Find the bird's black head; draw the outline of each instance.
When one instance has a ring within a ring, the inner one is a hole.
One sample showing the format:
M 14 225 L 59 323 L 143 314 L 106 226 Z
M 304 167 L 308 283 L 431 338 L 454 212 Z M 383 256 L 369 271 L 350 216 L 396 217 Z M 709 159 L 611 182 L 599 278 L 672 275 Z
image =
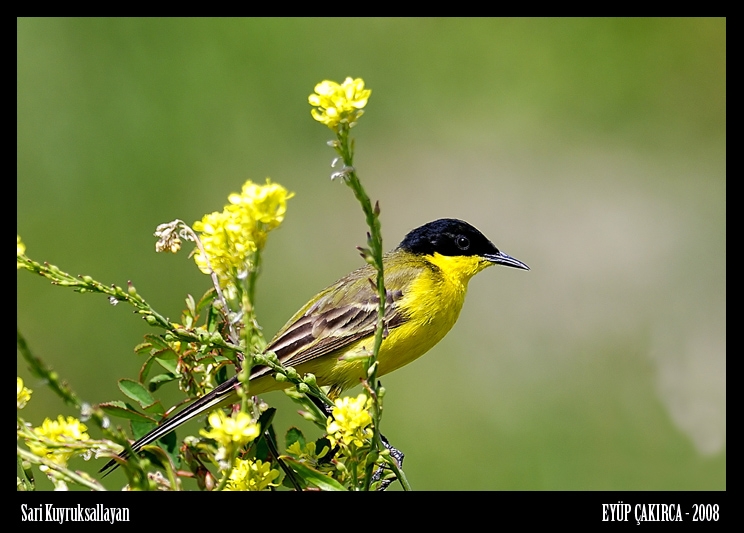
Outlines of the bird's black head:
M 446 256 L 460 256 L 481 255 L 498 252 L 497 248 L 478 230 L 466 222 L 455 219 L 440 219 L 428 223 L 409 232 L 401 243 L 400 247 L 415 254 L 431 255 L 436 252 Z
M 400 248 L 412 253 L 420 255 L 430 255 L 437 253 L 446 256 L 478 256 L 498 264 L 530 270 L 525 264 L 501 252 L 478 230 L 467 222 L 456 219 L 440 219 L 428 223 L 409 232 L 400 244 Z

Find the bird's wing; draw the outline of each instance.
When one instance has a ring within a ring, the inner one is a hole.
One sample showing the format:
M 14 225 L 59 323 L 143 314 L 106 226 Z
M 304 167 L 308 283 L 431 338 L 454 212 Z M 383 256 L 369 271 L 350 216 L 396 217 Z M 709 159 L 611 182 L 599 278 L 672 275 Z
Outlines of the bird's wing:
M 379 298 L 372 281 L 375 275 L 374 268 L 363 267 L 323 291 L 315 301 L 308 304 L 293 317 L 268 345 L 266 351 L 273 351 L 284 366 L 297 366 L 303 363 L 342 349 L 364 338 L 374 334 L 377 322 Z M 404 294 L 404 288 L 387 290 L 384 318 L 385 329 L 390 330 L 403 324 L 407 319 L 396 304 Z M 405 280 L 391 279 L 386 274 L 386 285 L 405 287 Z M 254 367 L 253 378 L 266 374 L 270 371 L 265 367 Z

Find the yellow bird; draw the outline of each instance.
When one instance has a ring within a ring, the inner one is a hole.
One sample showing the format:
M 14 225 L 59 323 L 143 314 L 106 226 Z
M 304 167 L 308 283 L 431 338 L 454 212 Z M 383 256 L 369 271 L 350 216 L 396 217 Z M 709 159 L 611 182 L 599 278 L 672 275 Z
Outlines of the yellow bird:
M 526 264 L 500 251 L 478 230 L 466 222 L 455 219 L 439 219 L 410 231 L 397 248 L 384 255 L 384 280 L 387 293 L 384 320 L 387 333 L 380 347 L 378 377 L 393 371 L 421 356 L 441 340 L 456 322 L 464 301 L 469 280 L 480 271 L 492 265 L 500 265 L 530 270 Z M 347 275 L 315 296 L 292 317 L 267 346 L 266 351 L 275 353 L 283 365 L 295 367 L 299 374 L 314 373 L 320 386 L 330 386 L 329 396 L 334 397 L 344 390 L 358 384 L 365 376 L 363 359 L 351 356 L 367 354 L 373 347 L 379 301 L 370 279 L 375 279 L 377 273 L 371 265 L 366 265 Z M 218 407 L 237 402 L 237 377 L 232 377 L 161 424 L 131 445 L 135 452 L 159 439 L 194 417 Z M 288 387 L 290 383 L 276 381 L 270 369 L 263 365 L 252 368 L 249 393 L 255 395 Z M 101 470 L 105 470 L 116 464 L 112 460 Z

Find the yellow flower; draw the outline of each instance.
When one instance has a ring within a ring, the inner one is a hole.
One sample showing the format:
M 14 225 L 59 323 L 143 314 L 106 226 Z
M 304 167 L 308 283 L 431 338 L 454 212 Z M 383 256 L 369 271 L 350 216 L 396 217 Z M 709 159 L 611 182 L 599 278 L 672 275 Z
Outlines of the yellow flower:
M 23 409 L 30 399 L 32 390 L 25 387 L 23 381 L 20 377 L 17 377 L 17 409 Z
M 249 268 L 251 255 L 257 250 L 256 246 L 249 231 L 241 231 L 241 226 L 232 213 L 226 211 L 210 213 L 204 216 L 201 221 L 195 222 L 193 226 L 195 230 L 200 232 L 200 239 L 209 260 L 199 251 L 194 256 L 195 262 L 202 272 L 209 274 L 211 268 L 217 275 L 223 288 L 233 284 L 238 273 L 244 272 Z
M 272 486 L 277 486 L 278 484 L 272 482 L 281 474 L 278 470 L 272 469 L 270 461 L 265 463 L 260 460 L 244 460 L 238 459 L 231 473 L 230 478 L 224 490 L 229 491 L 258 491 L 267 489 Z
M 273 229 L 279 225 L 283 220 L 286 212 L 286 200 L 292 197 L 294 193 L 288 193 L 286 189 L 279 184 L 273 183 L 267 178 L 266 185 L 259 185 L 254 183 L 249 180 L 244 184 L 240 195 L 236 194 L 232 194 L 228 197 L 231 204 L 243 206 L 252 214 L 254 219 L 266 225 L 267 229 Z
M 21 255 L 25 254 L 26 247 L 25 246 L 21 240 L 20 236 L 18 234 L 17 237 L 17 255 Z M 17 262 L 17 269 L 21 269 L 23 265 L 21 263 Z
M 327 425 L 328 438 L 333 446 L 340 444 L 344 446 L 363 447 L 372 436 L 372 418 L 369 412 L 372 406 L 372 400 L 361 393 L 357 398 L 345 397 L 336 399 L 332 412 L 333 416 L 329 417 Z
M 31 431 L 39 437 L 51 441 L 59 447 L 44 442 L 27 440 L 28 447 L 35 455 L 46 458 L 64 467 L 67 462 L 77 450 L 66 445 L 88 440 L 87 427 L 75 418 L 69 416 L 65 419 L 61 414 L 56 421 L 46 418 L 40 427 L 36 427 Z
M 364 88 L 364 80 L 360 78 L 354 79 L 347 77 L 341 85 L 333 81 L 325 80 L 315 86 L 315 92 L 308 97 L 308 101 L 315 108 L 310 111 L 314 119 L 326 125 L 332 130 L 337 131 L 340 124 L 347 124 L 349 128 L 354 126 L 359 117 L 363 114 L 363 110 L 371 94 L 371 90 Z
M 214 212 L 204 216 L 201 220 L 194 223 L 193 228 L 200 233 L 200 239 L 209 261 L 199 250 L 194 256 L 195 262 L 202 272 L 209 274 L 211 267 L 217 275 L 223 288 L 234 287 L 237 279 L 244 277 L 253 267 L 253 255 L 264 248 L 268 232 L 279 226 L 283 220 L 286 212 L 286 201 L 295 195 L 278 184 L 273 183 L 267 178 L 265 185 L 258 185 L 249 180 L 244 184 L 240 194 L 234 193 L 229 196 L 229 203 L 222 212 Z
M 213 439 L 219 443 L 221 447 L 233 450 L 242 446 L 254 440 L 260 433 L 259 425 L 255 423 L 251 417 L 245 413 L 239 412 L 233 417 L 226 416 L 222 410 L 216 410 L 208 418 L 211 429 L 207 431 L 203 429 L 199 431 L 202 436 Z

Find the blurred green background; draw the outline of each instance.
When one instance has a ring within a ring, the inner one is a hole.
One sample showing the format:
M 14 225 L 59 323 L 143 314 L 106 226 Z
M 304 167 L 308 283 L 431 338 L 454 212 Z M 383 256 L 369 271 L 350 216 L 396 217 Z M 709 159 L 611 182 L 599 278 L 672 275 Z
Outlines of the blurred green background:
M 256 304 L 268 337 L 311 295 L 362 263 L 354 247 L 365 242 L 365 224 L 349 189 L 330 180 L 331 132 L 311 119 L 307 96 L 320 80 L 362 76 L 373 95 L 356 130 L 357 169 L 371 197 L 380 201 L 386 247 L 394 247 L 409 229 L 439 217 L 462 217 L 483 231 L 499 248 L 531 265 L 530 273 L 495 267 L 474 278 L 460 322 L 427 356 L 383 379 L 387 391 L 383 431 L 406 455 L 405 470 L 415 489 L 726 489 L 726 330 L 725 326 L 726 26 L 725 19 L 122 19 L 18 19 L 17 24 L 17 226 L 29 256 L 110 284 L 131 281 L 157 310 L 177 321 L 187 293 L 201 295 L 210 284 L 185 255 L 154 254 L 156 225 L 179 217 L 189 223 L 221 207 L 245 180 L 271 178 L 295 192 L 284 225 L 270 237 Z M 103 296 L 79 295 L 22 270 L 18 272 L 17 323 L 35 353 L 51 363 L 89 403 L 122 398 L 115 381 L 136 376 L 141 361 L 132 350 L 151 329 L 125 305 L 111 306 Z M 18 373 L 35 392 L 23 415 L 34 424 L 59 413 L 71 414 L 18 360 Z M 304 425 L 282 393 L 266 397 L 281 408 L 280 424 Z M 164 397 L 176 402 L 178 391 L 164 390 Z

